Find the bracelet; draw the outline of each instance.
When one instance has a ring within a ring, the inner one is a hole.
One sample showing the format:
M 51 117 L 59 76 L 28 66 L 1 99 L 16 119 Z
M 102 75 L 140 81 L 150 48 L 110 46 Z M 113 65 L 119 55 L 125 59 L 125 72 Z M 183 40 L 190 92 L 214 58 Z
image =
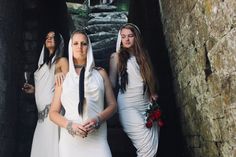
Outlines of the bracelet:
M 96 116 L 95 119 L 96 119 L 96 123 L 94 127 L 95 129 L 99 129 L 99 128 L 101 124 L 101 120 L 99 116 Z
M 66 127 L 67 130 L 69 134 L 71 134 L 73 137 L 76 133 L 73 129 L 72 127 L 73 123 L 72 121 L 69 121 Z

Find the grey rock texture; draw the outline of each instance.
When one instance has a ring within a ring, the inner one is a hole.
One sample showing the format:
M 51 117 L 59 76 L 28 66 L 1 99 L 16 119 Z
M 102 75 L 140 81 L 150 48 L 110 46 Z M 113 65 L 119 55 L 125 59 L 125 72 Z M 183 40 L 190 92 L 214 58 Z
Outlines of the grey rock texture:
M 182 128 L 186 144 L 186 156 L 199 157 L 236 157 L 236 65 L 236 4 L 235 0 L 220 1 L 210 0 L 159 0 L 161 8 L 162 20 L 173 73 L 173 81 L 175 88 L 176 97 L 181 117 Z

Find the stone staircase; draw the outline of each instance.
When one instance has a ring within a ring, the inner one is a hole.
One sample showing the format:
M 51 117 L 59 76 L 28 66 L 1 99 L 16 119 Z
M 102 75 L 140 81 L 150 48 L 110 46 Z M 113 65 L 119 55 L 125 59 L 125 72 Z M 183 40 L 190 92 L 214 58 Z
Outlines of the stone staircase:
M 92 43 L 93 50 L 95 59 L 97 66 L 101 66 L 107 70 L 109 69 L 108 64 L 109 66 L 109 58 L 111 54 L 111 53 L 115 52 L 115 48 L 116 44 L 117 36 L 118 31 L 121 26 L 122 25 L 127 22 L 127 12 L 120 12 L 116 11 L 116 7 L 111 5 L 98 5 L 90 7 L 89 19 L 87 23 L 87 31 Z

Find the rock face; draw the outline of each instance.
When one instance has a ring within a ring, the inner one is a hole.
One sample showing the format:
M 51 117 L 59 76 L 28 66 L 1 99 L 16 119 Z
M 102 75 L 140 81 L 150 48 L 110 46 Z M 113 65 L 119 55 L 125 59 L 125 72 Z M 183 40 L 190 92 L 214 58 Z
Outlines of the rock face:
M 162 20 L 172 68 L 174 78 L 173 78 L 176 96 L 181 117 L 182 128 L 186 144 L 186 156 L 199 157 L 236 157 L 236 65 L 236 11 L 235 13 L 236 4 L 235 0 L 222 1 L 208 0 L 185 0 L 181 1 L 175 0 L 159 0 L 161 8 Z

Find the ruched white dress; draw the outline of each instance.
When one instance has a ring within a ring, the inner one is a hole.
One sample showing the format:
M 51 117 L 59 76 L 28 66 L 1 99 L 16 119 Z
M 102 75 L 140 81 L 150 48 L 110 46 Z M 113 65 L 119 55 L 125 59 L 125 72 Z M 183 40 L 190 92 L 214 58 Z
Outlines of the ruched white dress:
M 128 84 L 124 93 L 122 93 L 119 91 L 117 100 L 118 104 L 118 109 L 120 120 L 124 130 L 127 134 L 130 139 L 137 150 L 137 157 L 154 157 L 157 151 L 158 145 L 158 136 L 159 138 L 158 132 L 159 128 L 156 124 L 151 128 L 147 128 L 145 125 L 145 113 L 148 107 L 148 103 L 149 99 L 148 98 L 147 93 L 144 93 L 144 85 L 143 80 L 141 76 L 139 67 L 134 56 L 131 56 L 127 62 Z
M 54 85 L 55 81 L 54 79 L 55 63 L 53 63 L 50 68 L 47 64 L 45 64 L 34 73 L 35 85 L 35 96 L 37 108 L 39 113 L 38 116 L 38 120 L 34 134 L 31 151 L 31 157 L 59 157 L 58 143 L 59 141 L 59 135 L 58 130 L 60 128 L 49 119 L 48 114 L 49 109 L 54 93 Z
M 91 44 L 89 40 L 89 49 L 87 55 L 87 60 L 85 74 L 85 104 L 83 113 L 83 117 L 78 114 L 79 94 L 79 77 L 75 71 L 72 56 L 72 51 L 69 45 L 69 70 L 63 83 L 61 98 L 61 102 L 65 110 L 65 118 L 72 121 L 76 123 L 83 124 L 88 118 L 93 118 L 97 115 L 104 110 L 104 81 L 102 77 L 98 71 L 94 69 L 94 60 L 92 54 Z M 65 128 L 61 128 L 60 138 L 59 145 L 59 151 L 60 157 L 111 157 L 111 152 L 107 140 L 107 126 L 105 122 L 101 124 L 100 128 L 89 134 L 87 137 L 83 138 L 80 136 L 71 136 Z M 71 40 L 69 44 L 71 46 Z

